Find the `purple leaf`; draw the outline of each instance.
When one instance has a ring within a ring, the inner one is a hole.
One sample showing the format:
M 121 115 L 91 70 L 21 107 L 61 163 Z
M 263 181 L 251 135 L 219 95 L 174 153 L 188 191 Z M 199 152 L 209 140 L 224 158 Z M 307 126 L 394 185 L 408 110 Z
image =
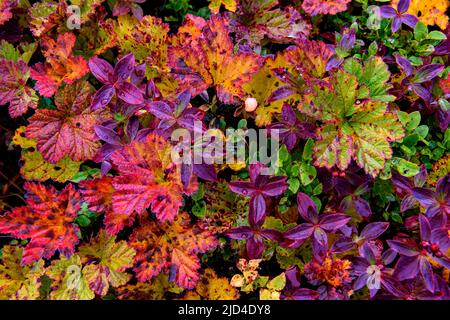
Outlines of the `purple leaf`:
M 387 240 L 388 245 L 397 252 L 402 255 L 410 257 L 417 256 L 419 253 L 415 247 L 405 243 L 395 240 Z
M 412 80 L 415 83 L 421 83 L 426 82 L 431 80 L 441 73 L 445 66 L 441 64 L 429 64 L 418 69 L 415 75 Z
M 112 67 L 108 62 L 103 59 L 98 58 L 96 57 L 92 57 L 91 59 L 90 57 L 88 64 L 91 72 L 97 80 L 98 80 L 104 84 L 112 84 L 112 79 L 113 73 L 114 71 Z
M 405 13 L 408 9 L 410 5 L 410 0 L 399 0 L 398 5 L 397 3 L 397 8 L 398 12 L 403 13 Z
M 267 184 L 263 186 L 263 188 L 262 193 L 267 196 L 277 196 L 282 194 L 288 187 L 288 186 L 286 182 L 287 177 L 281 176 L 277 177 L 275 177 L 271 178 Z
M 270 239 L 277 242 L 281 242 L 283 238 L 283 234 L 280 232 L 276 230 L 270 229 L 263 229 L 259 231 L 260 235 L 268 239 Z
M 100 125 L 95 125 L 94 130 L 97 136 L 102 140 L 110 144 L 119 146 L 123 145 L 123 144 L 120 138 L 115 131 L 107 127 Z
M 411 279 L 415 277 L 419 272 L 419 265 L 418 256 L 412 257 L 401 256 L 399 259 L 396 266 L 395 274 L 398 278 L 400 280 Z
M 382 256 L 382 260 L 384 264 L 384 265 L 388 265 L 392 263 L 395 259 L 397 255 L 397 252 L 393 249 L 390 248 L 384 252 Z
M 335 68 L 336 68 L 341 65 L 344 61 L 344 59 L 337 56 L 338 55 L 334 55 L 330 57 L 326 64 L 326 71 L 329 71 Z
M 395 16 L 392 21 L 391 29 L 393 33 L 395 33 L 400 29 L 402 22 L 401 17 L 397 16 Z
M 425 88 L 419 84 L 411 84 L 411 87 L 414 92 L 428 104 L 430 102 L 431 98 L 431 93 Z
M 284 99 L 296 93 L 296 91 L 292 86 L 288 85 L 284 86 L 281 86 L 274 90 L 270 97 L 269 97 L 267 101 L 270 103 L 280 100 Z
M 234 228 L 226 232 L 226 234 L 229 238 L 239 240 L 246 240 L 251 238 L 252 236 L 253 238 L 253 230 L 249 227 L 245 226 L 241 226 L 241 227 Z
M 428 220 L 424 215 L 420 215 L 419 218 L 419 222 L 421 239 L 424 240 L 429 241 L 431 236 L 431 228 Z
M 254 186 L 252 182 L 242 181 L 234 181 L 229 183 L 229 187 L 233 192 L 246 196 L 250 196 L 254 194 L 255 192 Z
M 354 202 L 354 207 L 356 211 L 361 217 L 365 218 L 369 217 L 372 213 L 369 203 L 365 200 L 360 197 L 357 197 Z
M 434 291 L 435 284 L 434 275 L 430 262 L 428 261 L 426 257 L 421 257 L 419 260 L 419 268 L 420 272 L 423 277 L 425 285 L 428 290 L 433 293 Z
M 300 191 L 297 195 L 297 201 L 298 209 L 299 213 L 303 218 L 304 219 L 313 223 L 317 223 L 318 221 L 318 214 L 316 205 L 312 199 L 306 194 L 301 192 Z
M 304 224 L 300 224 L 284 233 L 284 237 L 290 240 L 301 240 L 309 238 L 312 234 L 314 230 L 314 226 L 312 224 L 308 223 L 302 223 Z
M 257 259 L 261 257 L 264 250 L 264 243 L 262 238 L 260 237 L 252 237 L 247 240 L 247 242 L 246 247 L 249 260 L 250 259 Z
M 194 164 L 194 173 L 200 178 L 207 181 L 217 181 L 217 173 L 216 173 L 214 165 L 204 164 Z
M 387 5 L 384 5 L 380 7 L 380 16 L 383 18 L 392 18 L 396 16 L 397 15 L 397 11 L 391 6 Z
M 427 208 L 436 204 L 436 202 L 435 197 L 434 199 L 435 194 L 432 190 L 424 188 L 414 188 L 412 191 L 413 196 L 416 198 L 423 207 Z
M 107 84 L 103 86 L 97 91 L 92 100 L 91 107 L 93 111 L 101 109 L 107 106 L 116 92 L 115 88 L 112 86 Z
M 322 247 L 327 247 L 327 243 L 328 243 L 327 239 L 327 235 L 325 231 L 321 228 L 316 228 L 318 227 L 314 228 L 313 236 L 313 240 L 317 241 L 318 245 Z
M 304 288 L 298 288 L 300 289 L 296 289 L 291 295 L 292 298 L 296 300 L 316 300 L 318 299 L 320 295 L 319 292 L 310 289 Z
M 365 240 L 373 240 L 377 238 L 387 230 L 389 226 L 389 222 L 373 222 L 375 223 L 370 223 L 364 227 L 364 228 L 361 233 L 361 238 Z
M 135 105 L 143 103 L 144 101 L 143 95 L 141 91 L 134 85 L 128 82 L 123 82 L 121 83 L 120 83 L 117 89 L 117 96 L 122 100 L 129 104 Z
M 266 207 L 265 200 L 262 194 L 255 194 L 251 197 L 250 201 L 249 212 L 249 222 L 251 226 L 257 226 L 263 223 L 265 217 L 266 211 Z
M 123 81 L 127 79 L 131 74 L 134 68 L 135 61 L 134 54 L 130 53 L 118 61 L 114 69 L 114 77 Z
M 326 214 L 328 215 L 323 215 L 320 219 L 320 226 L 325 230 L 329 231 L 333 231 L 338 229 L 345 225 L 351 218 L 348 216 L 344 214 Z
M 401 16 L 401 20 L 403 24 L 405 24 L 411 28 L 414 29 L 414 28 L 418 22 L 419 21 L 417 17 L 411 14 L 404 14 Z
M 166 103 L 162 101 L 156 101 L 151 103 L 147 106 L 147 110 L 159 119 L 164 120 L 170 120 L 174 118 L 173 115 L 173 111 L 171 107 Z
M 413 72 L 413 68 L 411 63 L 410 63 L 408 59 L 398 54 L 396 54 L 395 57 L 395 59 L 397 63 L 401 68 L 404 73 L 405 73 L 406 77 L 407 77 L 411 76 Z
M 401 201 L 400 212 L 402 212 L 402 213 L 414 207 L 417 202 L 415 198 L 411 195 L 408 195 Z

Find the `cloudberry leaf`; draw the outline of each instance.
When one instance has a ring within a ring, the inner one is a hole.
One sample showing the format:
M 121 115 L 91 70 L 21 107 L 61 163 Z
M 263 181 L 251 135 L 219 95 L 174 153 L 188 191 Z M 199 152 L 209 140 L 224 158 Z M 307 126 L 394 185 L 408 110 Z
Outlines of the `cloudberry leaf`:
M 347 4 L 352 0 L 305 0 L 302 4 L 302 8 L 308 15 L 314 16 L 320 14 L 329 14 L 333 15 L 340 12 L 347 10 Z
M 236 14 L 231 14 L 230 17 L 231 22 L 230 25 L 231 30 L 236 33 L 237 40 L 243 40 L 254 45 L 260 45 L 265 36 L 274 42 L 281 43 L 292 43 L 299 39 L 304 38 L 309 35 L 311 26 L 296 9 L 290 6 L 281 8 L 275 8 L 278 4 L 278 0 L 260 1 L 245 0 L 240 2 Z
M 7 21 L 13 17 L 13 15 L 11 11 L 13 9 L 17 6 L 19 1 L 17 0 L 2 0 L 0 4 L 0 25 L 4 24 Z
M 193 291 L 188 291 L 184 299 L 190 300 L 194 299 L 215 300 L 236 300 L 239 298 L 239 294 L 238 290 L 231 285 L 228 279 L 223 277 L 219 277 L 213 269 L 207 267 L 204 271 L 199 282 L 197 284 Z
M 129 145 L 113 153 L 111 158 L 112 162 L 117 168 L 120 175 L 114 178 L 112 183 L 115 190 L 112 195 L 113 203 L 113 212 L 116 214 L 123 214 L 130 215 L 135 212 L 141 215 L 150 205 L 152 210 L 160 221 L 173 220 L 182 204 L 182 194 L 186 192 L 189 193 L 196 190 L 188 191 L 184 189 L 180 176 L 180 167 L 172 163 L 171 156 L 172 147 L 164 138 L 156 134 L 149 134 L 143 142 L 134 141 Z M 191 183 L 192 187 L 196 188 L 195 183 Z
M 190 88 L 192 96 L 196 96 L 208 88 L 214 86 L 216 89 L 219 100 L 225 103 L 232 103 L 235 97 L 243 97 L 244 93 L 242 89 L 242 85 L 250 80 L 252 75 L 256 72 L 262 64 L 264 59 L 254 53 L 242 52 L 234 53 L 232 41 L 228 34 L 227 21 L 219 16 L 212 16 L 203 29 L 200 37 L 194 40 L 188 45 L 182 45 L 170 47 L 168 52 L 169 60 L 174 75 L 183 89 Z
M 30 75 L 29 69 L 25 62 L 21 60 L 15 62 L 11 60 L 0 59 L 0 106 L 9 103 L 9 115 L 14 118 L 23 115 L 30 108 L 36 109 L 37 106 L 38 98 L 34 90 L 26 86 L 26 83 Z
M 13 143 L 22 147 L 21 161 L 22 165 L 19 172 L 28 180 L 43 181 L 50 179 L 59 182 L 65 182 L 73 178 L 75 174 L 79 172 L 81 162 L 74 162 L 67 156 L 66 156 L 55 164 L 50 163 L 43 158 L 41 154 L 36 148 L 36 141 L 32 139 L 26 139 L 25 134 L 26 126 L 22 126 L 17 129 L 14 137 L 13 138 Z
M 117 43 L 120 51 L 123 55 L 130 53 L 134 53 L 136 61 L 140 63 L 147 62 L 147 69 L 146 74 L 150 79 L 163 72 L 169 71 L 167 64 L 167 42 L 169 29 L 169 25 L 165 23 L 159 18 L 151 16 L 144 16 L 139 22 L 135 17 L 128 15 L 123 16 L 119 16 L 115 24 L 113 37 Z
M 74 34 L 69 32 L 59 35 L 56 41 L 49 37 L 43 37 L 41 43 L 41 49 L 46 59 L 46 63 L 37 63 L 30 70 L 31 78 L 37 81 L 35 87 L 41 96 L 50 97 L 54 95 L 60 85 L 64 82 L 69 84 L 85 75 L 89 71 L 87 63 L 81 56 L 75 57 L 72 52 L 76 39 Z
M 94 130 L 95 125 L 107 120 L 107 112 L 102 110 L 92 111 L 90 108 L 90 100 L 93 90 L 92 86 L 87 81 L 82 81 L 66 86 L 57 92 L 55 96 L 55 103 L 58 110 L 44 109 L 38 109 L 34 115 L 29 119 L 29 125 L 27 126 L 26 137 L 37 140 L 37 149 L 41 152 L 43 157 L 51 163 L 56 163 L 62 159 L 67 155 L 74 161 L 82 161 L 92 159 L 101 145 L 99 140 Z
M 9 299 L 32 300 L 39 298 L 39 289 L 41 285 L 40 278 L 44 273 L 44 261 L 42 260 L 37 261 L 30 265 L 22 266 L 21 264 L 23 249 L 17 246 L 4 245 L 2 249 L 2 261 L 0 265 L 0 300 Z
M 66 2 L 59 2 L 51 0 L 44 0 L 39 2 L 34 3 L 33 6 L 28 9 L 28 16 L 30 29 L 35 37 L 40 37 L 44 35 L 49 31 L 54 28 L 61 25 L 62 23 L 66 21 Z
M 189 289 L 194 288 L 200 277 L 198 271 L 200 264 L 197 254 L 206 252 L 215 248 L 218 244 L 216 238 L 208 231 L 202 229 L 197 225 L 192 225 L 188 213 L 179 213 L 173 222 L 167 222 L 153 221 L 146 218 L 141 219 L 141 223 L 139 227 L 135 229 L 130 239 L 130 245 L 135 248 L 137 253 L 135 259 L 134 270 L 139 281 L 148 281 L 162 272 L 170 275 L 170 280 L 174 280 L 178 286 Z
M 46 274 L 52 281 L 52 292 L 50 292 L 50 299 L 55 300 L 92 300 L 95 296 L 94 292 L 90 289 L 81 260 L 80 255 L 74 255 L 69 259 L 62 257 L 57 260 L 53 260 L 51 264 L 46 270 Z
M 224 6 L 226 10 L 233 12 L 235 12 L 237 7 L 236 0 L 209 0 L 209 8 L 213 14 L 218 14 L 222 5 Z
M 133 266 L 133 259 L 136 253 L 134 249 L 128 246 L 126 241 L 120 241 L 116 242 L 116 236 L 108 236 L 104 230 L 101 230 L 96 238 L 91 239 L 90 243 L 80 246 L 79 250 L 79 254 L 82 258 L 82 260 L 87 262 L 93 259 L 99 263 L 90 263 L 84 267 L 84 273 L 91 289 L 98 295 L 103 296 L 108 292 L 109 286 L 116 287 L 126 284 L 130 280 L 130 275 L 124 272 L 124 270 Z
M 315 163 L 319 166 L 324 166 L 328 168 L 335 166 L 341 170 L 345 170 L 349 165 L 352 159 L 369 174 L 375 177 L 384 166 L 386 159 L 392 158 L 392 150 L 389 142 L 401 139 L 405 133 L 396 116 L 386 110 L 386 106 L 382 101 L 358 100 L 358 82 L 355 76 L 349 74 L 344 71 L 338 71 L 330 80 L 332 88 L 315 86 L 315 96 L 312 101 L 317 109 L 316 114 L 318 120 L 325 123 L 318 131 L 319 138 L 314 147 L 316 159 Z
M 53 254 L 57 251 L 66 256 L 72 255 L 75 247 L 79 240 L 77 234 L 79 230 L 77 226 L 72 223 L 75 218 L 80 207 L 81 196 L 70 183 L 63 190 L 59 192 L 52 186 L 48 187 L 38 184 L 27 182 L 24 187 L 27 192 L 26 196 L 27 206 L 17 207 L 11 211 L 0 217 L 0 233 L 8 234 L 19 239 L 31 239 L 24 250 L 22 258 L 22 264 L 28 264 L 41 258 L 51 258 Z

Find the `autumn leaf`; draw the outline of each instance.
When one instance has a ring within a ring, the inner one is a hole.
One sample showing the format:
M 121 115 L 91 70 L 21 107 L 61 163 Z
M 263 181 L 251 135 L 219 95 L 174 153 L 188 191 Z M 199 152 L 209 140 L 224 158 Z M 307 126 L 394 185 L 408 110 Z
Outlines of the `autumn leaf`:
M 43 181 L 50 179 L 59 182 L 65 182 L 73 178 L 80 168 L 81 162 L 74 162 L 67 156 L 66 156 L 55 164 L 50 163 L 43 158 L 41 154 L 36 148 L 37 142 L 32 139 L 27 139 L 25 135 L 26 127 L 22 126 L 17 129 L 12 142 L 22 148 L 20 173 L 28 180 Z
M 120 51 L 124 55 L 133 52 L 138 63 L 147 62 L 147 69 L 146 73 L 149 78 L 153 78 L 161 73 L 170 71 L 167 65 L 167 42 L 169 29 L 169 25 L 165 23 L 159 18 L 151 16 L 144 16 L 140 22 L 135 17 L 129 15 L 119 16 L 114 24 L 114 37 Z
M 84 273 L 90 288 L 98 295 L 103 296 L 107 294 L 110 285 L 113 287 L 118 287 L 127 283 L 131 276 L 123 271 L 126 269 L 132 267 L 135 254 L 135 250 L 127 245 L 126 241 L 120 241 L 116 242 L 116 236 L 108 236 L 104 230 L 101 230 L 98 235 L 87 244 L 83 244 L 79 249 L 79 254 L 86 263 L 91 262 L 84 267 Z
M 73 255 L 70 259 L 63 257 L 57 260 L 53 260 L 51 264 L 46 270 L 46 274 L 52 281 L 52 290 L 49 297 L 53 300 L 92 300 L 95 296 L 94 292 L 90 289 L 81 260 L 80 255 Z
M 34 3 L 28 10 L 28 16 L 29 26 L 32 33 L 35 37 L 41 37 L 54 28 L 59 26 L 65 22 L 66 16 L 66 2 L 59 2 L 51 0 L 44 0 Z
M 24 266 L 21 265 L 23 249 L 17 246 L 4 245 L 2 249 L 2 262 L 0 265 L 0 300 L 9 299 L 30 300 L 34 300 L 40 297 L 39 289 L 41 285 L 40 277 L 44 274 L 44 260 L 39 260 L 30 265 Z
M 4 24 L 7 21 L 13 17 L 13 15 L 11 11 L 13 9 L 17 6 L 19 1 L 17 0 L 4 0 L 0 1 L 0 25 Z
M 197 225 L 192 225 L 188 213 L 179 213 L 173 222 L 167 222 L 153 221 L 146 218 L 142 217 L 140 226 L 135 229 L 130 239 L 129 243 L 137 252 L 134 265 L 134 270 L 139 281 L 146 281 L 153 278 L 162 272 L 170 275 L 170 280 L 175 281 L 178 286 L 189 289 L 194 288 L 200 277 L 198 271 L 200 264 L 197 254 L 202 253 L 215 248 L 218 244 L 217 240 L 209 231 L 203 230 Z
M 236 0 L 209 0 L 209 6 L 208 6 L 211 11 L 212 14 L 218 14 L 222 5 L 224 6 L 226 10 L 233 12 L 235 12 L 237 7 L 236 2 Z
M 34 90 L 27 86 L 26 83 L 30 75 L 29 69 L 25 62 L 21 60 L 16 61 L 10 60 L 0 59 L 0 105 L 9 104 L 9 114 L 13 119 L 26 113 L 29 108 L 35 109 L 37 106 L 38 98 Z
M 30 70 L 31 78 L 37 81 L 35 87 L 41 96 L 50 97 L 54 95 L 60 85 L 64 82 L 70 84 L 74 81 L 82 77 L 89 71 L 87 63 L 83 58 L 79 56 L 75 57 L 72 52 L 76 39 L 74 34 L 69 32 L 59 35 L 56 41 L 51 38 L 46 36 L 42 38 L 41 45 L 41 49 L 46 59 L 46 63 L 36 63 Z
M 213 300 L 237 300 L 240 296 L 238 291 L 232 286 L 227 278 L 223 277 L 219 277 L 213 269 L 207 267 L 202 274 L 200 280 L 197 284 L 193 291 L 188 291 L 184 299 L 189 300 L 196 299 Z
M 11 211 L 0 217 L 0 233 L 8 234 L 19 239 L 31 239 L 23 251 L 22 264 L 29 264 L 42 258 L 51 258 L 53 254 L 57 251 L 66 256 L 73 255 L 75 245 L 79 242 L 77 233 L 79 229 L 73 222 L 80 207 L 80 202 L 81 196 L 70 183 L 63 190 L 59 192 L 53 187 L 45 187 L 44 185 L 26 182 L 24 187 L 27 192 L 26 196 L 27 206 L 16 207 Z
M 148 282 L 138 282 L 135 284 L 129 284 L 125 286 L 120 287 L 116 289 L 117 295 L 118 300 L 164 300 L 167 293 L 172 294 L 174 293 L 177 294 L 185 289 L 179 287 L 175 284 L 168 281 L 168 276 L 162 273 Z
M 316 118 L 325 123 L 318 131 L 319 138 L 314 147 L 316 160 L 314 164 L 323 167 L 331 168 L 335 166 L 342 171 L 348 167 L 352 159 L 369 174 L 375 177 L 384 166 L 386 159 L 392 158 L 392 149 L 389 142 L 401 139 L 404 134 L 403 128 L 393 113 L 386 111 L 386 103 L 376 100 L 358 100 L 358 81 L 356 77 L 344 71 L 339 71 L 333 75 L 330 81 L 332 88 L 325 88 L 315 87 L 315 96 L 312 100 L 316 109 Z M 367 93 L 366 89 L 362 88 L 362 92 Z
M 236 37 L 239 42 L 243 42 L 252 46 L 260 46 L 265 37 L 276 43 L 293 43 L 308 36 L 312 27 L 294 7 L 290 6 L 279 8 L 277 0 L 260 1 L 244 0 L 239 2 L 238 8 L 235 14 L 230 14 L 233 23 L 230 25 L 231 31 L 236 33 Z
M 320 14 L 327 14 L 334 15 L 337 13 L 342 12 L 347 10 L 347 4 L 352 0 L 305 0 L 302 4 L 302 8 L 308 15 L 314 16 Z
M 172 67 L 172 73 L 179 82 L 180 87 L 180 91 L 189 88 L 192 96 L 196 96 L 205 90 L 210 87 L 215 87 L 219 100 L 225 103 L 233 103 L 236 97 L 242 98 L 245 95 L 242 89 L 242 85 L 250 80 L 252 75 L 257 72 L 265 59 L 252 53 L 240 52 L 235 54 L 233 48 L 233 44 L 228 34 L 227 22 L 222 18 L 218 16 L 212 16 L 203 29 L 201 36 L 194 40 L 188 45 L 182 45 L 169 47 L 168 55 L 169 59 L 169 63 Z
M 46 109 L 38 109 L 34 115 L 30 118 L 26 133 L 27 138 L 36 139 L 37 143 L 37 148 L 44 158 L 51 163 L 56 163 L 62 159 L 67 155 L 74 161 L 82 161 L 92 159 L 101 145 L 99 140 L 94 130 L 95 125 L 107 120 L 107 113 L 101 110 L 91 111 L 90 106 L 90 100 L 93 90 L 92 86 L 86 81 L 81 81 L 71 85 L 67 85 L 56 93 L 55 98 L 55 103 L 58 110 Z
M 321 78 L 325 73 L 327 60 L 332 56 L 332 51 L 322 41 L 313 41 L 306 40 L 298 42 L 296 46 L 291 46 L 284 51 L 278 53 L 275 58 L 268 58 L 263 66 L 253 77 L 251 81 L 243 85 L 245 92 L 250 96 L 255 98 L 258 102 L 258 107 L 256 110 L 256 125 L 263 126 L 270 124 L 274 115 L 281 114 L 282 108 L 285 103 L 295 106 L 301 107 L 303 99 L 301 92 L 296 88 L 292 88 L 291 85 L 298 86 L 297 84 L 288 84 L 283 82 L 275 75 L 274 71 L 280 69 L 292 75 L 292 78 L 304 81 L 313 78 Z M 313 86 L 309 84 L 305 87 Z M 277 91 L 282 93 L 277 95 Z M 273 99 L 275 94 L 277 99 Z
M 117 168 L 120 175 L 114 178 L 112 183 L 115 190 L 112 195 L 113 203 L 113 212 L 116 214 L 123 214 L 130 215 L 135 212 L 141 215 L 150 205 L 152 211 L 156 214 L 157 218 L 162 221 L 173 220 L 177 214 L 179 208 L 182 204 L 182 197 L 183 193 L 189 193 L 195 190 L 195 181 L 193 176 L 191 186 L 192 190 L 185 190 L 181 181 L 180 174 L 180 166 L 172 163 L 171 156 L 172 147 L 164 138 L 156 134 L 149 134 L 143 142 L 135 141 L 124 148 L 113 153 L 111 158 L 112 162 Z

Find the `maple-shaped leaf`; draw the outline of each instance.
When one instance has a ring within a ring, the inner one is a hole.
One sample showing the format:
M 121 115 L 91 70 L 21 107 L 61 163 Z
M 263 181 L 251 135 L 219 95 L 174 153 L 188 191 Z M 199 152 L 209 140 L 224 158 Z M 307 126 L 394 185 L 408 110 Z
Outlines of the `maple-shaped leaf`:
M 390 74 L 386 65 L 381 57 L 372 56 L 363 64 L 355 58 L 347 59 L 344 64 L 344 69 L 348 72 L 356 76 L 360 84 L 366 86 L 368 89 L 368 94 L 372 99 L 376 99 L 385 102 L 390 102 L 395 100 L 395 96 L 389 95 L 387 91 L 393 87 L 387 83 L 390 78 Z
M 17 62 L 21 60 L 28 63 L 33 55 L 37 47 L 38 43 L 36 42 L 27 43 L 25 42 L 18 45 L 14 45 L 5 40 L 0 40 L 0 58 L 7 60 L 11 60 Z
M 76 39 L 75 34 L 69 33 L 60 34 L 56 40 L 46 36 L 41 40 L 41 49 L 46 59 L 46 63 L 36 63 L 30 70 L 31 78 L 37 81 L 35 87 L 41 96 L 50 97 L 54 95 L 60 85 L 64 82 L 69 84 L 82 77 L 89 71 L 87 63 L 81 56 L 75 57 L 72 52 Z
M 98 295 L 103 296 L 107 294 L 110 285 L 113 287 L 118 287 L 127 283 L 131 276 L 123 271 L 133 266 L 133 259 L 136 253 L 134 249 L 128 246 L 126 241 L 120 241 L 116 242 L 116 236 L 110 236 L 102 229 L 98 235 L 87 244 L 83 244 L 79 249 L 79 255 L 82 257 L 82 261 L 91 262 L 85 266 L 83 271 L 91 289 Z
M 43 158 L 41 153 L 37 149 L 37 144 L 35 140 L 31 139 L 27 139 L 25 135 L 26 127 L 22 126 L 17 129 L 13 139 L 13 144 L 20 146 L 22 149 L 20 165 L 20 174 L 28 180 L 43 181 L 50 179 L 59 182 L 65 182 L 73 178 L 75 174 L 79 172 L 81 162 L 72 161 L 68 156 L 66 156 L 55 164 L 50 163 Z
M 108 114 L 104 111 L 99 110 L 93 111 L 90 108 L 90 99 L 94 88 L 86 81 L 82 81 L 66 86 L 57 92 L 55 98 L 56 110 L 50 109 L 38 109 L 34 115 L 30 118 L 26 133 L 27 138 L 36 139 L 37 143 L 37 148 L 41 153 L 43 157 L 51 163 L 55 163 L 63 159 L 67 154 L 73 161 L 82 161 L 92 159 L 101 145 L 99 140 L 94 130 L 95 125 L 107 120 Z
M 135 141 L 121 150 L 114 152 L 111 157 L 112 162 L 117 168 L 120 175 L 114 178 L 112 183 L 115 190 L 112 195 L 113 205 L 113 212 L 116 214 L 122 214 L 131 215 L 135 212 L 141 215 L 150 205 L 152 210 L 160 221 L 173 220 L 182 204 L 182 194 L 189 191 L 184 189 L 180 176 L 180 166 L 172 163 L 171 156 L 172 147 L 164 138 L 156 134 L 149 134 L 143 142 Z M 196 187 L 194 182 L 192 186 L 194 192 Z
M 114 212 L 112 208 L 112 195 L 115 190 L 112 184 L 113 182 L 113 178 L 109 176 L 103 176 L 105 177 L 89 180 L 80 181 L 79 185 L 83 198 L 87 202 L 89 210 L 100 212 L 105 212 L 104 222 L 106 231 L 111 235 L 115 235 L 125 227 L 131 225 L 134 221 L 135 215 L 131 213 L 131 215 L 119 212 Z
M 348 167 L 352 159 L 369 174 L 375 177 L 384 166 L 386 159 L 393 157 L 390 142 L 401 139 L 404 134 L 403 128 L 393 113 L 387 111 L 385 103 L 377 100 L 359 100 L 360 88 L 363 95 L 367 95 L 367 87 L 359 87 L 356 77 L 340 69 L 331 77 L 330 82 L 331 88 L 315 86 L 315 95 L 312 99 L 316 118 L 325 124 L 317 132 L 319 138 L 314 147 L 316 165 L 330 168 L 334 166 L 343 171 Z
M 173 67 L 172 72 L 179 82 L 180 90 L 187 89 L 191 89 L 191 96 L 196 96 L 205 90 L 210 87 L 215 87 L 219 100 L 225 103 L 233 103 L 235 97 L 243 98 L 244 92 L 241 86 L 250 80 L 252 75 L 257 72 L 265 59 L 253 53 L 243 52 L 234 53 L 234 46 L 231 39 L 228 34 L 229 32 L 225 18 L 215 15 L 210 18 L 202 30 L 202 34 L 188 45 L 171 46 L 168 52 L 169 60 L 169 64 Z
M 235 12 L 237 7 L 236 0 L 209 0 L 209 2 L 210 2 L 208 6 L 211 11 L 212 14 L 218 14 L 222 5 L 224 6 L 226 10 L 233 12 Z
M 214 249 L 218 244 L 217 240 L 209 231 L 203 230 L 197 225 L 192 225 L 188 214 L 184 212 L 179 214 L 173 222 L 166 222 L 154 221 L 142 217 L 140 226 L 134 230 L 129 242 L 132 247 L 135 248 L 137 253 L 135 259 L 134 270 L 139 281 L 148 281 L 162 272 L 170 274 L 169 280 L 174 281 L 181 287 L 189 289 L 194 288 L 199 278 L 200 259 L 196 255 Z
M 40 277 L 44 274 L 44 261 L 42 260 L 37 261 L 30 265 L 26 266 L 22 266 L 21 264 L 23 249 L 17 246 L 4 245 L 2 249 L 2 257 L 0 265 L 0 299 L 36 300 L 40 294 L 39 289 L 41 285 Z
M 27 112 L 29 108 L 35 109 L 37 106 L 38 98 L 34 90 L 26 86 L 26 83 L 30 75 L 29 69 L 26 63 L 21 60 L 16 61 L 10 60 L 0 59 L 0 106 L 9 103 L 9 108 L 8 110 L 11 117 L 18 117 Z
M 329 14 L 333 15 L 337 13 L 342 12 L 347 10 L 347 4 L 352 0 L 306 0 L 302 2 L 302 8 L 308 15 L 314 16 L 320 14 Z
M 95 296 L 94 292 L 90 289 L 81 260 L 79 255 L 76 254 L 69 258 L 62 257 L 57 260 L 53 260 L 51 264 L 47 269 L 45 274 L 52 280 L 52 290 L 49 296 L 51 300 L 92 300 Z
M 1 0 L 0 3 L 0 25 L 4 24 L 7 21 L 13 17 L 13 15 L 11 11 L 13 9 L 18 5 L 19 1 L 17 0 Z
M 73 254 L 75 245 L 79 242 L 77 233 L 80 229 L 73 222 L 80 208 L 80 204 L 81 196 L 70 183 L 63 190 L 59 192 L 52 186 L 48 187 L 40 184 L 26 182 L 24 187 L 27 192 L 26 196 L 27 206 L 17 207 L 11 211 L 0 217 L 0 233 L 8 234 L 19 239 L 31 239 L 23 251 L 22 264 L 28 264 L 41 258 L 50 258 L 57 251 L 66 256 Z
M 167 65 L 167 42 L 169 30 L 169 25 L 165 23 L 160 18 L 151 16 L 144 16 L 139 22 L 135 17 L 128 15 L 118 16 L 118 20 L 113 22 L 114 27 L 112 36 L 118 47 L 121 54 L 133 53 L 138 63 L 147 62 L 147 67 L 146 74 L 148 78 L 152 78 L 159 74 L 170 70 Z
M 54 28 L 60 26 L 66 22 L 66 14 L 67 6 L 66 2 L 62 1 L 61 2 L 50 0 L 45 0 L 34 3 L 28 10 L 28 16 L 29 26 L 31 31 L 35 37 L 41 37 Z
M 172 282 L 167 281 L 169 277 L 165 274 L 161 273 L 160 275 L 154 278 L 148 282 L 138 282 L 135 284 L 129 284 L 125 286 L 122 286 L 116 289 L 117 297 L 120 300 L 164 300 L 167 293 L 178 293 L 184 289 L 179 287 Z
M 238 290 L 231 285 L 229 280 L 223 277 L 219 277 L 215 271 L 210 268 L 206 268 L 202 274 L 200 280 L 197 284 L 194 290 L 187 292 L 183 299 L 188 300 L 195 300 L 199 299 L 210 300 L 236 300 L 240 297 Z
M 290 6 L 281 8 L 277 8 L 279 1 L 275 0 L 262 1 L 244 0 L 239 2 L 238 8 L 236 14 L 230 14 L 230 27 L 231 31 L 236 33 L 237 40 L 244 43 L 252 45 L 260 45 L 265 36 L 274 42 L 281 43 L 292 43 L 309 35 L 311 26 L 296 9 Z

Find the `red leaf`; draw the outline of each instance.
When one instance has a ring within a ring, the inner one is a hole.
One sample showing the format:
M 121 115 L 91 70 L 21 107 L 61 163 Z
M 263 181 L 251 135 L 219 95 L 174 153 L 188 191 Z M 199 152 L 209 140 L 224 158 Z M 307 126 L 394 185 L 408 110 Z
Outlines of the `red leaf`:
M 188 213 L 180 213 L 172 223 L 166 222 L 152 221 L 147 218 L 142 219 L 140 227 L 135 230 L 130 239 L 130 245 L 136 249 L 135 265 L 134 270 L 139 281 L 148 281 L 162 272 L 169 273 L 178 285 L 185 288 L 192 289 L 196 284 L 199 278 L 198 270 L 200 267 L 200 262 L 197 256 L 198 253 L 202 253 L 215 248 L 218 244 L 217 240 L 209 231 L 203 230 L 197 225 L 191 225 Z
M 25 248 L 22 258 L 22 263 L 27 264 L 42 258 L 50 258 L 57 250 L 66 256 L 72 255 L 75 247 L 79 240 L 77 234 L 79 230 L 77 226 L 72 223 L 80 208 L 80 195 L 71 184 L 67 185 L 60 193 L 55 188 L 33 183 L 26 183 L 25 188 L 27 191 L 26 199 L 28 205 L 15 208 L 10 212 L 0 218 L 0 233 L 5 233 L 20 239 L 32 239 Z
M 27 127 L 27 137 L 32 138 L 37 140 L 37 147 L 45 159 L 52 163 L 56 163 L 66 155 L 75 161 L 81 161 L 92 159 L 99 148 L 100 144 L 94 130 L 95 125 L 104 121 L 107 117 L 103 111 L 91 111 L 89 107 L 92 91 L 92 86 L 88 83 L 84 81 L 71 85 L 65 86 L 62 90 L 58 91 L 55 97 L 55 103 L 58 108 L 57 110 L 43 109 L 38 109 L 34 115 L 29 119 L 30 124 Z

